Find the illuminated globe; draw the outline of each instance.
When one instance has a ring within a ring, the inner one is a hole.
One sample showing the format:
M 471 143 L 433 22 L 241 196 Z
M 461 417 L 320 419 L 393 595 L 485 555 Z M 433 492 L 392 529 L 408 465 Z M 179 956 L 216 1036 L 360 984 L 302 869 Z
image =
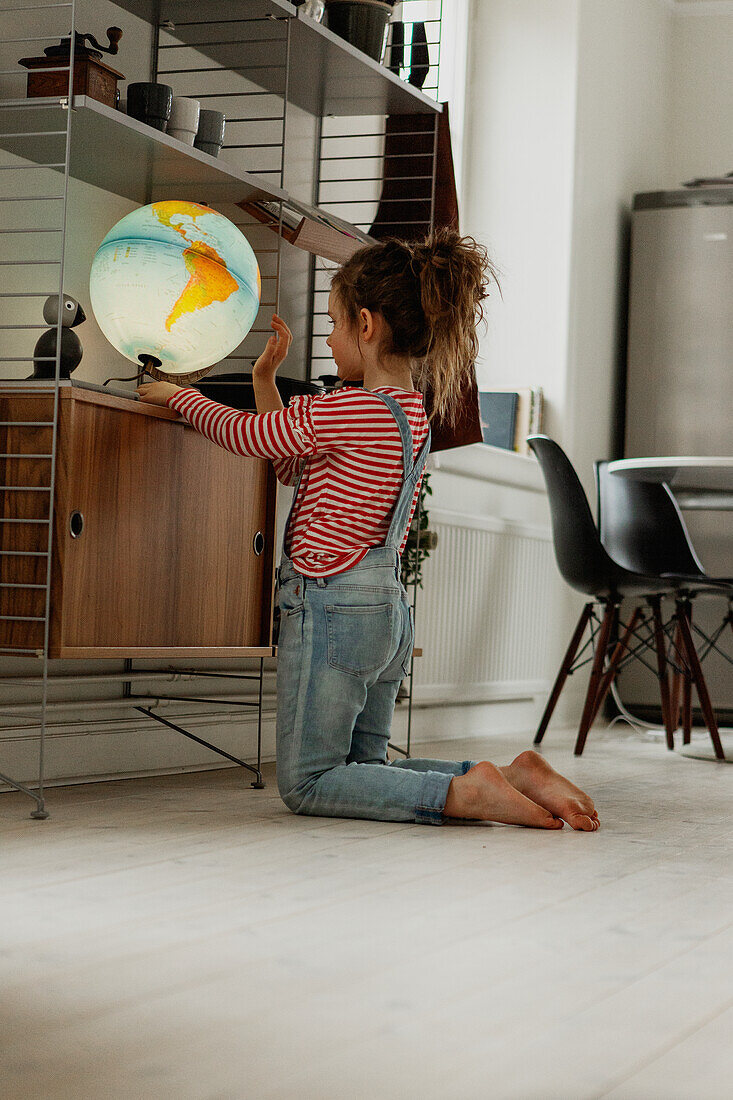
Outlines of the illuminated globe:
M 90 274 L 91 306 L 103 334 L 120 353 L 138 365 L 153 362 L 153 366 L 172 378 L 205 371 L 237 347 L 251 328 L 259 308 L 261 279 L 256 257 L 246 238 L 232 222 L 216 211 L 196 203 L 174 200 L 145 205 L 122 218 L 105 237 L 94 256 Z

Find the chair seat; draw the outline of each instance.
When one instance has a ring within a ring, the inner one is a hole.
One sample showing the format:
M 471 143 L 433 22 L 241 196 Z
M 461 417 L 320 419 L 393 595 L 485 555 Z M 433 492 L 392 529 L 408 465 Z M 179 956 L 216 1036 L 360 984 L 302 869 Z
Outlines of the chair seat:
M 614 588 L 619 596 L 637 596 L 635 597 L 673 595 L 676 590 L 676 585 L 672 580 L 657 576 L 649 576 L 619 569 L 618 576 L 614 578 Z
M 712 577 L 706 574 L 663 573 L 661 576 L 663 580 L 668 581 L 678 589 L 686 589 L 700 594 L 717 595 L 733 594 L 733 578 L 725 577 Z

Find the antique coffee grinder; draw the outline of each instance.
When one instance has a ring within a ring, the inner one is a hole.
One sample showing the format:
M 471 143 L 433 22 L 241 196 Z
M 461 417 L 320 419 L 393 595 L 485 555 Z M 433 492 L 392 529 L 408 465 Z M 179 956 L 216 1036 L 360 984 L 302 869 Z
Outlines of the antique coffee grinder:
M 104 52 L 113 55 L 118 52 L 118 45 L 123 33 L 119 27 L 111 27 L 107 29 L 108 46 L 101 46 L 93 35 L 75 32 L 73 94 L 89 96 L 111 107 L 116 107 L 118 99 L 117 82 L 125 77 L 101 60 Z M 67 95 L 69 83 L 68 71 L 63 71 L 64 64 L 68 67 L 70 59 L 70 36 L 65 36 L 58 44 L 45 48 L 43 57 L 23 58 L 18 63 L 30 70 L 27 82 L 27 97 L 60 96 Z

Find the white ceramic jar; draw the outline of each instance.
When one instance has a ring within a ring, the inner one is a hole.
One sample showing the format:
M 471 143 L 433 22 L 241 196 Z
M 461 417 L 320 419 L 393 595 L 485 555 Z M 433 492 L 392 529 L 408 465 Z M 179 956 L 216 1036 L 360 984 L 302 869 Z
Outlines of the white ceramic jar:
M 193 146 L 199 124 L 200 104 L 198 100 L 185 97 L 173 97 L 170 115 L 167 128 L 168 134 L 189 145 Z

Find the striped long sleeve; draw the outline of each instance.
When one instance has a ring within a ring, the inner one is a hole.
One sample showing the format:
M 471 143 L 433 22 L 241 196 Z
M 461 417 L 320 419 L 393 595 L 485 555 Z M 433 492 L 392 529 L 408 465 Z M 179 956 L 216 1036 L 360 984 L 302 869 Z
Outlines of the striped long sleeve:
M 260 414 L 237 411 L 209 400 L 194 389 L 180 390 L 167 403 L 182 414 L 201 434 L 235 454 L 272 459 L 279 481 L 290 486 L 303 474 L 284 549 L 299 571 L 309 576 L 327 576 L 352 567 L 373 547 L 385 544 L 391 515 L 403 478 L 403 451 L 399 428 L 389 408 L 368 390 L 349 388 L 322 395 L 304 395 L 293 398 L 286 409 Z M 426 436 L 428 424 L 420 393 L 388 387 L 379 387 L 402 404 L 412 431 L 414 460 Z M 414 512 L 419 489 L 417 485 L 411 506 Z M 405 530 L 399 550 L 403 550 L 408 534 Z
M 167 402 L 169 407 L 179 412 L 202 434 L 221 447 L 241 456 L 268 458 L 272 460 L 278 478 L 284 485 L 294 485 L 297 481 L 304 457 L 315 452 L 314 432 L 307 413 L 307 403 L 295 398 L 286 409 L 260 414 L 237 411 L 206 398 L 197 390 L 186 388 L 173 395 Z

